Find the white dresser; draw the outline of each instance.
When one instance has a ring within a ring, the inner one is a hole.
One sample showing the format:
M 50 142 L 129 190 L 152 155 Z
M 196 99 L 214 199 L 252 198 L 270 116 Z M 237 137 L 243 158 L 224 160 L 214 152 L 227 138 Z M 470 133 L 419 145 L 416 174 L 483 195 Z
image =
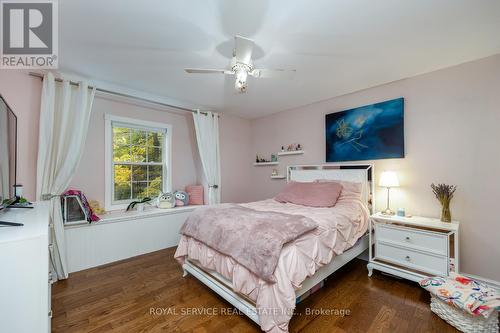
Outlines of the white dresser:
M 370 277 L 374 269 L 414 281 L 419 281 L 424 277 L 436 275 L 447 276 L 452 271 L 459 272 L 459 223 L 455 221 L 450 223 L 444 223 L 437 219 L 421 217 L 408 217 L 389 216 L 378 213 L 371 216 L 370 221 L 370 241 L 368 270 Z
M 0 227 L 0 332 L 32 333 L 45 332 L 50 332 L 50 320 L 51 316 L 50 305 L 49 249 L 49 217 L 46 203 L 38 204 L 32 209 L 10 209 L 0 215 L 0 221 L 16 222 L 23 223 L 23 227 Z

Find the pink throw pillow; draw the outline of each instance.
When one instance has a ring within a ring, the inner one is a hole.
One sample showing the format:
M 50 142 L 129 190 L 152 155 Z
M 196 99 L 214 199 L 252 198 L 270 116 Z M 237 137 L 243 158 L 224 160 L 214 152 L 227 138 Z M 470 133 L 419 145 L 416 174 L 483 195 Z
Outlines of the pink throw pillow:
M 342 186 L 340 183 L 328 182 L 290 182 L 283 191 L 278 194 L 274 199 L 279 202 L 285 203 L 289 202 L 294 204 L 313 207 L 333 207 L 336 203 L 342 190 Z
M 317 179 L 315 182 L 320 183 L 337 183 L 341 185 L 342 186 L 342 190 L 338 200 L 346 200 L 361 199 L 362 195 L 362 190 L 363 186 L 362 183 L 346 181 L 334 180 Z
M 204 187 L 201 185 L 188 185 L 190 186 L 186 186 L 185 190 L 189 195 L 189 205 L 203 205 L 204 203 Z

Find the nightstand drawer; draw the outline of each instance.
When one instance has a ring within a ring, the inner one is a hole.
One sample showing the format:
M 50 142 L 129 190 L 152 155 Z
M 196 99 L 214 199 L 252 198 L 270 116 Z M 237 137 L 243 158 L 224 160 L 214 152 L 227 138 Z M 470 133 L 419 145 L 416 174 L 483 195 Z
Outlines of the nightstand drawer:
M 415 247 L 430 252 L 432 252 L 446 256 L 448 255 L 448 239 L 447 235 L 436 232 L 426 231 L 419 231 L 419 230 L 385 224 L 377 223 L 375 226 L 375 237 L 377 241 L 379 240 L 392 243 L 398 243 L 403 245 L 406 247 Z
M 437 275 L 442 275 L 446 276 L 448 273 L 447 267 L 448 261 L 446 256 L 443 256 L 425 253 L 407 248 L 402 247 L 381 241 L 377 241 L 375 247 L 375 258 L 388 261 L 402 266 Z

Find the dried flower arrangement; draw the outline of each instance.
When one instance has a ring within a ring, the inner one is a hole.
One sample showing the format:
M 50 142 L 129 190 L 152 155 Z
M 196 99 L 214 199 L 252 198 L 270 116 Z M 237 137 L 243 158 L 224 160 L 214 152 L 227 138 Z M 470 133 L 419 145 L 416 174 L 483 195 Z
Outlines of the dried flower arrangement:
M 440 184 L 436 185 L 433 182 L 431 185 L 432 190 L 436 197 L 440 202 L 442 206 L 441 221 L 446 222 L 451 222 L 450 202 L 453 197 L 455 192 L 457 188 L 455 185 Z

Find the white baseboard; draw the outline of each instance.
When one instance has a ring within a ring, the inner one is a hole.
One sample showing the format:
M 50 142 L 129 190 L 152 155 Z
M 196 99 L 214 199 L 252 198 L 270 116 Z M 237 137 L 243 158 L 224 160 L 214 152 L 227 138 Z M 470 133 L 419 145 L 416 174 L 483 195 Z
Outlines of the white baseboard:
M 461 272 L 460 274 L 462 274 L 470 278 L 478 281 L 488 285 L 493 288 L 499 291 L 500 293 L 500 282 L 490 279 L 484 278 L 480 276 L 475 275 Z

